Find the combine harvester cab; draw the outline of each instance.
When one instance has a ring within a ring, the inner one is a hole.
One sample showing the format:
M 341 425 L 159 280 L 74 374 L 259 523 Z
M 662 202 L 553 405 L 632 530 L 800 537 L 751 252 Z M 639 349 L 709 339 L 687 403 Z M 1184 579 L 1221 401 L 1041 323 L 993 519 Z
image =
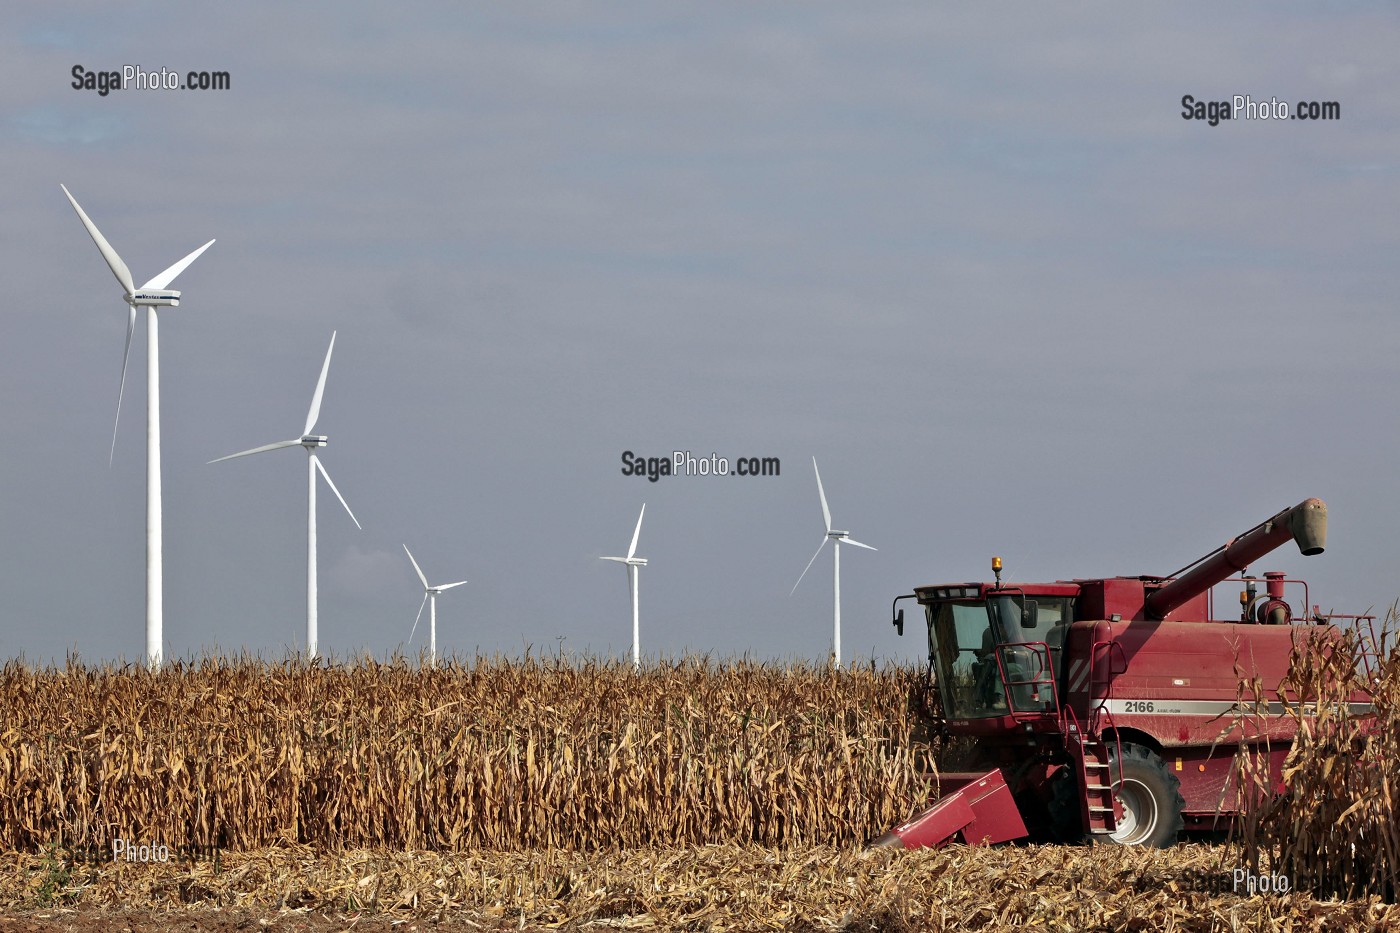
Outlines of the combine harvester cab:
M 1042 584 L 1002 584 L 1000 558 L 993 558 L 994 582 L 921 587 L 895 600 L 894 626 L 903 634 L 904 613 L 899 600 L 914 599 L 924 608 L 929 638 L 929 690 L 936 691 L 942 709 L 934 724 L 946 736 L 971 738 L 974 771 L 937 774 L 938 802 L 871 843 L 916 848 L 957 842 L 978 846 L 1027 838 L 1066 842 L 1094 839 L 1129 845 L 1170 846 L 1184 829 L 1220 829 L 1241 810 L 1232 767 L 1240 743 L 1267 741 L 1276 784 L 1293 733 L 1290 719 L 1270 718 L 1266 731 L 1244 738 L 1238 727 L 1240 677 L 1262 680 L 1271 714 L 1282 710 L 1274 690 L 1288 670 L 1292 651 L 1320 629 L 1335 637 L 1334 620 L 1357 616 L 1294 616 L 1285 591 L 1301 592 L 1303 608 L 1309 605 L 1306 583 L 1267 572 L 1263 595 L 1246 568 L 1288 540 L 1294 540 L 1305 556 L 1323 553 L 1327 514 L 1322 500 L 1309 499 L 1269 519 L 1168 577 L 1145 576 L 1083 579 Z M 1212 620 L 1211 589 L 1237 572 L 1242 577 L 1241 612 L 1235 620 Z M 1353 709 L 1369 698 L 1354 694 Z

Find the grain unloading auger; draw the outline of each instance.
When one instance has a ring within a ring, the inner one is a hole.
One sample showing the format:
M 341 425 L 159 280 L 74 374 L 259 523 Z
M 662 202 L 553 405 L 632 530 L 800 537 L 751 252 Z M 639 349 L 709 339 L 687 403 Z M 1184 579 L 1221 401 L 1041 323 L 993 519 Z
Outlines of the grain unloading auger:
M 1341 616 L 1310 615 L 1307 584 L 1267 572 L 1262 596 L 1247 567 L 1291 539 L 1306 556 L 1325 549 L 1327 510 L 1315 497 L 1284 510 L 1168 577 L 1145 576 L 1080 579 L 1042 584 L 1002 584 L 1000 558 L 992 559 L 995 581 L 921 587 L 895 600 L 894 626 L 903 634 L 901 600 L 915 599 L 925 610 L 929 639 L 929 687 L 941 703 L 936 725 L 944 735 L 971 737 L 973 770 L 937 775 L 939 797 L 933 806 L 873 841 L 876 845 L 937 846 L 956 841 L 983 845 L 1028 837 L 1051 841 L 1106 839 L 1122 844 L 1171 845 L 1182 829 L 1211 829 L 1238 813 L 1240 804 L 1232 776 L 1232 760 L 1243 737 L 1233 728 L 1241 679 L 1259 676 L 1269 692 L 1286 673 L 1295 643 Z M 1238 619 L 1212 619 L 1212 588 L 1236 572 L 1244 583 Z M 1277 774 L 1292 736 L 1287 720 L 1270 719 L 1270 765 Z M 1304 612 L 1296 619 L 1285 594 L 1301 595 Z M 1280 709 L 1277 693 L 1266 693 L 1272 712 Z

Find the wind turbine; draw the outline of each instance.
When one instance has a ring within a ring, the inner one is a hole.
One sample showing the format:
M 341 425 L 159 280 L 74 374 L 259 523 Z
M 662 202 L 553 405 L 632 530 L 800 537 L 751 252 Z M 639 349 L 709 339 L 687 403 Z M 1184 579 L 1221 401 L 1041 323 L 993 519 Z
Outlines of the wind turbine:
M 840 563 L 839 552 L 841 544 L 844 543 L 871 550 L 878 550 L 869 545 L 854 540 L 847 531 L 833 530 L 830 514 L 814 456 L 813 461 L 826 531 L 825 535 L 821 543 L 791 591 L 791 596 L 828 541 L 833 541 L 834 565 L 834 632 L 833 653 L 834 665 L 838 670 L 841 666 L 840 617 Z
M 417 615 L 409 639 L 410 644 L 425 603 L 430 603 L 430 644 L 429 653 L 431 666 L 436 668 L 436 637 L 435 604 L 437 595 L 444 591 L 468 583 L 465 580 L 447 584 L 435 586 L 429 584 L 426 577 L 405 543 L 404 548 L 424 588 L 424 598 Z
M 633 645 L 632 654 L 634 669 L 640 669 L 638 575 L 639 567 L 647 565 L 647 559 L 635 556 L 641 527 L 646 507 L 644 502 L 626 557 L 602 557 L 601 559 L 623 563 L 627 569 L 631 599 L 633 636 Z
M 152 669 L 160 669 L 163 652 L 163 561 L 159 396 L 159 364 L 157 307 L 179 307 L 180 292 L 166 287 L 215 241 L 211 240 L 150 280 L 138 289 L 127 266 L 63 184 L 62 189 L 123 290 L 123 298 L 129 307 L 128 324 L 109 465 L 112 461 L 137 307 L 148 308 L 147 487 L 147 536 L 146 649 L 148 664 Z
M 317 658 L 317 550 L 316 497 L 316 476 L 318 471 L 359 529 L 360 524 L 316 455 L 316 449 L 327 445 L 327 436 L 310 434 L 318 419 L 336 335 L 334 331 L 313 396 L 301 437 L 269 444 L 209 461 L 214 463 L 286 447 L 303 446 L 308 454 L 307 607 L 307 653 L 309 661 Z

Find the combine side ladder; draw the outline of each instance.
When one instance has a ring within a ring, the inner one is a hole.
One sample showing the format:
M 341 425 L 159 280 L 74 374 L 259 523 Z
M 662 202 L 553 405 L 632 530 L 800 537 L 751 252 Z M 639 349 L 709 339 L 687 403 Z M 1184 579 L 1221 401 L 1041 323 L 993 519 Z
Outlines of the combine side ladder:
M 1080 798 L 1082 824 L 1091 835 L 1109 835 L 1117 829 L 1117 819 L 1106 744 L 1098 737 L 1082 733 L 1072 724 L 1068 733 L 1068 747 L 1082 791 Z
M 1080 796 L 1082 825 L 1091 836 L 1111 835 L 1117 828 L 1119 814 L 1112 786 L 1113 780 L 1107 746 L 1102 737 L 1101 718 L 1106 718 L 1112 727 L 1112 717 L 1106 704 L 1111 697 L 1115 670 L 1113 664 L 1114 652 L 1123 652 L 1117 641 L 1095 641 L 1091 649 L 1091 671 L 1088 690 L 1091 697 L 1100 697 L 1098 705 L 1092 709 L 1088 721 L 1082 729 L 1071 714 L 1066 724 L 1067 745 L 1082 792 Z M 1101 673 L 1100 657 L 1106 653 L 1104 668 Z M 1120 747 L 1118 761 L 1123 760 Z

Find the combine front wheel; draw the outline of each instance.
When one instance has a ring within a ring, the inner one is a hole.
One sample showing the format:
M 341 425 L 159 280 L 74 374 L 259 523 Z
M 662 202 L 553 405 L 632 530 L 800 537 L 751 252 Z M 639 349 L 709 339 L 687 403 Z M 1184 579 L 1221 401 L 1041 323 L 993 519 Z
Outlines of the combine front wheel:
M 1106 839 L 1120 845 L 1144 845 L 1165 849 L 1174 844 L 1183 827 L 1182 810 L 1185 803 L 1179 792 L 1179 782 L 1157 755 L 1149 749 L 1135 744 L 1123 743 L 1121 782 L 1115 781 L 1114 789 L 1123 811 L 1116 830 Z M 1110 775 L 1119 778 L 1117 756 L 1111 754 Z

